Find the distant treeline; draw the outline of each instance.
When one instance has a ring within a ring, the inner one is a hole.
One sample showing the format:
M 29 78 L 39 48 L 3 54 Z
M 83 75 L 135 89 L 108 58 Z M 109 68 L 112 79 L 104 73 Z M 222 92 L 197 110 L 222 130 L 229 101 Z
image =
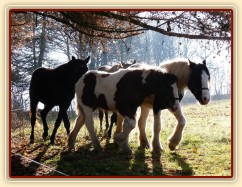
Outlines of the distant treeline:
M 11 128 L 14 129 L 21 127 L 28 126 L 30 122 L 29 119 L 30 121 L 29 111 L 17 110 L 16 111 L 12 111 L 11 116 Z M 192 104 L 197 102 L 197 101 L 194 96 L 190 94 L 186 94 L 182 100 L 181 103 L 184 104 Z M 222 95 L 212 95 L 211 98 L 212 101 L 219 100 L 231 99 L 231 95 L 229 94 L 226 94 Z M 48 115 L 48 120 L 55 119 L 56 119 L 58 111 L 51 111 Z M 75 111 L 76 110 L 69 110 L 67 111 L 69 118 L 74 120 L 76 116 Z M 40 119 L 40 115 L 38 112 L 38 119 Z M 97 117 L 97 113 L 96 113 L 93 115 Z
M 211 98 L 212 102 L 214 100 L 218 100 L 231 99 L 231 94 L 220 94 L 222 95 L 218 94 L 220 95 L 212 95 Z M 188 95 L 190 96 L 187 96 L 185 95 L 181 102 L 181 103 L 186 104 L 196 103 L 197 101 L 194 96 Z

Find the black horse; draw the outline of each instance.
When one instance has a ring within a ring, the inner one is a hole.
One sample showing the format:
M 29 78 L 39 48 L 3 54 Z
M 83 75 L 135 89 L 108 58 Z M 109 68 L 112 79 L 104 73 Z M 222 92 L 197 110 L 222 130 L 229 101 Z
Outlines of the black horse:
M 46 117 L 49 111 L 55 106 L 59 106 L 59 111 L 57 119 L 55 123 L 54 129 L 50 138 L 51 144 L 54 144 L 55 136 L 58 129 L 63 118 L 65 128 L 69 136 L 70 129 L 70 123 L 68 118 L 67 111 L 74 96 L 75 92 L 75 85 L 81 76 L 88 71 L 87 64 L 90 58 L 90 56 L 84 60 L 72 58 L 72 60 L 67 63 L 60 66 L 54 69 L 39 68 L 35 70 L 33 74 L 31 79 L 29 93 L 30 91 L 30 103 L 31 125 L 32 128 L 30 138 L 30 143 L 34 143 L 34 128 L 36 120 L 36 109 L 39 101 L 45 105 L 43 110 L 40 112 L 43 125 L 44 129 L 43 136 L 44 141 L 48 135 L 48 126 L 46 121 Z

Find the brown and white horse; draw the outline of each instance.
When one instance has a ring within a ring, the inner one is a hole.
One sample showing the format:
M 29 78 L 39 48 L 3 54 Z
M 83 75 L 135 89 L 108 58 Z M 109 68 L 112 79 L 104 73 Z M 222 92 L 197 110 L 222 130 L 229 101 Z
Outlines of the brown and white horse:
M 154 97 L 153 110 L 157 113 L 161 110 L 169 108 L 173 111 L 180 110 L 178 91 L 176 84 L 177 78 L 176 76 L 162 71 L 158 69 L 153 68 L 123 69 L 113 73 L 107 73 L 100 71 L 89 71 L 77 82 L 75 91 L 76 92 L 78 116 L 76 119 L 74 128 L 70 134 L 68 140 L 68 149 L 71 150 L 74 148 L 74 143 L 77 135 L 81 127 L 85 124 L 89 132 L 95 150 L 100 150 L 101 147 L 94 131 L 93 111 L 99 108 L 111 111 L 116 112 L 125 117 L 124 131 L 117 136 L 116 139 L 120 146 L 127 145 L 127 147 L 122 147 L 131 151 L 128 144 L 124 144 L 128 138 L 129 134 L 136 125 L 135 117 L 137 108 L 140 106 L 145 98 L 150 96 Z
M 120 69 L 125 69 L 132 65 L 133 65 L 137 62 L 136 61 L 135 59 L 132 63 L 125 63 L 122 61 L 118 64 L 112 65 L 114 66 L 105 65 L 98 68 L 99 71 L 104 71 L 110 73 L 112 73 L 118 71 Z
M 210 93 L 208 85 L 210 80 L 210 74 L 205 61 L 203 63 L 199 64 L 192 62 L 189 60 L 174 60 L 165 62 L 160 65 L 160 69 L 162 69 L 168 72 L 177 76 L 178 80 L 177 85 L 179 92 L 179 99 L 181 100 L 184 94 L 184 90 L 187 88 L 190 90 L 201 105 L 205 105 L 209 103 L 210 99 Z M 141 113 L 140 117 L 138 121 L 139 132 L 140 146 L 148 148 L 150 147 L 146 134 L 145 130 L 146 126 L 146 121 L 150 110 L 153 106 L 154 99 L 152 96 L 145 99 L 141 106 Z M 168 145 L 170 150 L 174 150 L 182 139 L 182 135 L 184 127 L 186 122 L 181 110 L 174 111 L 170 110 L 170 112 L 174 115 L 178 122 L 172 134 L 168 139 Z M 153 150 L 158 151 L 164 150 L 160 141 L 160 137 L 159 137 L 161 129 L 160 114 L 160 110 L 158 113 L 154 113 L 154 121 L 152 142 L 152 146 Z M 118 135 L 122 130 L 122 124 L 123 120 L 122 116 L 118 116 L 118 121 L 114 139 L 117 133 Z M 130 67 L 131 68 L 136 68 L 141 65 L 137 64 Z

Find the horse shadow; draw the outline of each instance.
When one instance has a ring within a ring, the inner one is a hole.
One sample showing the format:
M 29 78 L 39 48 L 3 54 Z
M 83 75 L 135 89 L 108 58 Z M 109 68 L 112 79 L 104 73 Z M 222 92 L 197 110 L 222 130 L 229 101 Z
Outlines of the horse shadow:
M 154 152 L 154 151 L 150 154 L 152 154 L 152 166 L 153 170 L 152 174 L 155 176 L 164 176 L 166 175 L 163 170 L 163 167 L 161 158 L 162 152 Z
M 185 158 L 184 158 L 175 152 L 173 152 L 171 153 L 173 160 L 175 160 L 181 168 L 181 170 L 177 170 L 175 173 L 175 175 L 186 176 L 190 176 L 194 175 L 194 173 L 193 169 L 185 160 Z
M 94 176 L 100 177 L 103 176 L 111 176 L 109 177 L 118 176 L 164 176 L 161 160 L 161 153 L 157 154 L 152 154 L 152 157 L 147 157 L 145 149 L 139 148 L 134 151 L 132 155 L 128 154 L 121 150 L 119 148 L 117 145 L 106 140 L 105 145 L 102 152 L 97 152 L 93 149 L 91 143 L 85 145 L 78 148 L 74 151 L 70 152 L 66 150 L 60 154 L 60 160 L 58 161 L 56 170 L 66 174 L 66 175 L 79 177 Z M 147 164 L 147 159 L 152 159 L 151 165 Z M 56 173 L 54 174 L 61 175 Z
M 83 146 L 77 147 L 75 151 L 70 151 L 66 150 L 61 152 L 59 161 L 58 161 L 56 170 L 64 173 L 69 176 L 83 177 L 90 176 L 120 176 L 124 173 L 130 173 L 129 171 L 130 161 L 130 157 L 121 153 L 116 144 L 110 143 L 106 143 L 102 151 L 96 151 L 94 150 L 91 142 Z
M 28 153 L 28 154 L 32 153 L 42 147 L 43 147 L 43 150 L 37 154 L 35 158 L 31 158 L 31 161 L 28 157 L 21 154 L 16 153 L 11 156 L 11 168 L 9 173 L 11 177 L 22 176 L 35 176 L 38 168 L 39 168 L 39 164 L 37 164 L 41 162 L 41 160 L 46 153 L 50 145 L 49 144 L 45 145 L 46 144 L 41 144 L 29 150 Z
M 56 169 L 48 174 L 50 176 L 64 176 L 62 175 L 79 177 L 94 176 L 98 177 L 107 176 L 113 177 L 116 176 L 149 176 L 164 177 L 168 175 L 177 176 L 190 176 L 194 175 L 193 169 L 182 156 L 175 152 L 170 152 L 173 162 L 177 162 L 181 169 L 175 171 L 164 168 L 162 163 L 164 162 L 163 152 L 153 152 L 147 154 L 147 150 L 143 148 L 138 148 L 134 150 L 132 155 L 127 154 L 121 150 L 119 148 L 116 144 L 112 143 L 108 140 L 103 140 L 105 144 L 103 147 L 103 151 L 99 152 L 94 150 L 91 142 L 77 148 L 75 151 L 71 152 L 63 149 L 60 153 L 60 158 L 56 165 L 57 165 Z M 10 176 L 36 176 L 39 165 L 51 145 L 43 143 L 31 149 L 27 153 L 33 155 L 38 149 L 42 148 L 34 158 L 30 158 L 34 161 L 27 160 L 26 158 L 22 158 L 23 155 L 17 154 L 13 154 L 11 157 L 11 163 Z

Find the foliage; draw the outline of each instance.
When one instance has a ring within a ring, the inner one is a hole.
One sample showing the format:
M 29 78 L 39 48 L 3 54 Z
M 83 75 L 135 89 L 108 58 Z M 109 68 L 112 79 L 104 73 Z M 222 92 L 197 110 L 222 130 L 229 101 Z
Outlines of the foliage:
M 46 16 L 68 25 L 79 32 L 93 37 L 110 38 L 118 39 L 128 37 L 142 33 L 145 30 L 152 30 L 160 33 L 164 35 L 189 38 L 192 39 L 207 39 L 230 40 L 231 20 L 231 15 L 232 11 L 221 11 L 215 10 L 207 11 L 168 11 L 164 10 L 160 11 L 135 11 L 131 10 L 125 11 L 83 11 L 79 12 L 75 11 L 43 12 L 45 13 L 37 12 L 34 13 Z
M 232 10 L 180 10 L 152 10 L 148 11 L 142 10 L 138 11 L 134 10 L 107 11 L 99 10 L 90 11 L 86 10 L 74 11 L 27 10 L 10 10 L 10 20 L 11 38 L 10 42 L 11 50 L 11 95 L 12 109 L 16 102 L 19 108 L 28 108 L 28 95 L 29 83 L 33 70 L 42 66 L 51 68 L 67 62 L 74 56 L 82 59 L 89 55 L 91 56 L 91 62 L 88 69 L 96 69 L 103 65 L 113 65 L 122 61 L 131 61 L 134 59 L 139 63 L 155 64 L 158 65 L 164 60 L 179 57 L 200 61 L 206 59 L 209 70 L 211 67 L 211 80 L 213 93 L 218 94 L 230 93 L 231 68 L 225 65 L 227 62 L 231 62 L 231 46 L 230 42 L 231 32 Z M 227 81 L 225 83 L 221 77 L 226 77 Z
M 232 176 L 232 154 L 231 113 L 231 104 L 230 100 L 224 100 L 222 101 L 214 101 L 206 106 L 195 104 L 183 106 L 183 111 L 187 122 L 182 141 L 178 149 L 172 152 L 168 148 L 165 142 L 167 138 L 171 133 L 176 123 L 174 117 L 167 111 L 162 111 L 162 131 L 160 135 L 164 148 L 164 152 L 158 153 L 153 153 L 148 149 L 140 149 L 138 146 L 138 128 L 136 127 L 131 134 L 129 141 L 133 151 L 133 155 L 126 155 L 114 144 L 112 139 L 109 140 L 104 137 L 103 132 L 99 132 L 98 119 L 95 120 L 98 136 L 104 150 L 98 153 L 93 150 L 89 135 L 85 127 L 82 128 L 77 138 L 76 145 L 76 150 L 73 152 L 68 152 L 66 146 L 67 137 L 63 124 L 60 128 L 56 137 L 56 146 L 50 146 L 48 141 L 43 144 L 42 135 L 42 125 L 38 124 L 36 129 L 36 143 L 29 146 L 30 125 L 17 128 L 11 132 L 11 167 L 10 171 L 12 176 L 56 176 L 63 175 L 42 165 L 39 165 L 27 159 L 31 159 L 68 175 L 77 177 L 84 176 L 156 176 L 160 177 L 171 176 L 175 177 L 180 176 Z M 147 122 L 147 130 L 148 138 L 152 137 L 152 129 L 153 117 L 151 112 Z M 54 120 L 49 120 L 49 127 L 53 127 Z M 20 157 L 19 154 L 25 156 L 26 158 Z M 74 120 L 71 125 L 73 129 Z

